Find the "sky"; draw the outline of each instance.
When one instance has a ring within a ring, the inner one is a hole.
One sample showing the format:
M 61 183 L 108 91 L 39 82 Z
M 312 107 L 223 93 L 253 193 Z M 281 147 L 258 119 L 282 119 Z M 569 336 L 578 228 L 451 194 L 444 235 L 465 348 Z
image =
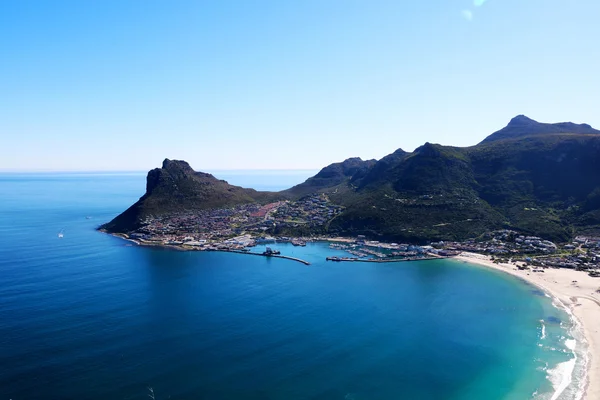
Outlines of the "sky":
M 574 121 L 600 127 L 600 2 L 596 0 L 251 0 L 168 0 L 90 0 L 56 1 L 2 0 L 0 4 L 0 171 L 143 171 L 159 166 L 164 158 L 186 160 L 197 170 L 286 169 L 315 169 L 351 157 L 380 158 L 399 148 L 410 151 L 427 142 L 458 146 L 473 146 L 521 113 L 542 122 Z

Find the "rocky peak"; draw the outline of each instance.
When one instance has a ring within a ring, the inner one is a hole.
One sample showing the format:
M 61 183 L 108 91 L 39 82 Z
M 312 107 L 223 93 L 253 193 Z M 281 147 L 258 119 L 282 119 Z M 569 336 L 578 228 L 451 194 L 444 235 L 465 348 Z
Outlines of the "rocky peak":
M 519 115 L 515 117 L 511 119 L 511 120 L 507 126 L 518 126 L 529 125 L 538 124 L 538 122 L 524 115 Z
M 414 153 L 417 154 L 425 156 L 438 156 L 440 153 L 439 149 L 434 144 L 427 142 L 425 144 L 417 148 Z
M 194 170 L 191 167 L 186 161 L 178 160 L 171 160 L 167 158 L 162 162 L 162 168 L 172 173 L 189 173 L 193 174 Z

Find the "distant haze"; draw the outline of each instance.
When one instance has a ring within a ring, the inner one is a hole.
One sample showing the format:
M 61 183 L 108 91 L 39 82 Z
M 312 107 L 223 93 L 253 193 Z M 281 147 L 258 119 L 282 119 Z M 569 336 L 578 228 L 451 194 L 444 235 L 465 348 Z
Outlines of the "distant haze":
M 305 181 L 305 180 L 319 172 L 318 170 L 227 170 L 219 171 L 207 171 L 219 179 L 225 180 L 230 184 L 247 188 L 252 188 L 257 190 L 272 191 L 278 191 L 290 188 Z
M 505 125 L 516 115 L 523 114 L 542 122 L 570 121 L 600 127 L 599 101 L 600 77 L 597 73 L 600 3 L 596 0 L 566 1 L 562 0 L 388 1 L 349 2 L 344 0 L 288 2 L 283 1 L 149 2 L 140 0 L 91 2 L 61 1 L 48 2 L 24 1 L 3 2 L 0 6 L 0 170 L 23 171 L 145 171 L 159 166 L 164 158 L 187 160 L 196 170 L 287 169 L 315 169 L 351 157 L 380 158 L 399 148 L 410 151 L 426 142 L 469 147 Z

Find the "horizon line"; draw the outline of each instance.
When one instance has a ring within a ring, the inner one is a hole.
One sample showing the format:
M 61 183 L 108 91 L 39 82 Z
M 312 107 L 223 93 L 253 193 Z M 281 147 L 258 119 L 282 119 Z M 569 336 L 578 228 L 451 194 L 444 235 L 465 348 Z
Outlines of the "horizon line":
M 51 169 L 4 169 L 0 168 L 0 173 L 5 174 L 50 174 L 54 173 L 69 174 L 88 174 L 135 173 L 146 174 L 150 170 L 68 170 L 59 169 L 55 170 Z M 208 168 L 194 171 L 197 172 L 247 172 L 245 171 L 254 172 L 285 171 L 294 172 L 320 171 L 323 168 L 300 168 L 296 169 L 292 168 L 281 168 L 273 169 L 257 168 L 217 169 Z

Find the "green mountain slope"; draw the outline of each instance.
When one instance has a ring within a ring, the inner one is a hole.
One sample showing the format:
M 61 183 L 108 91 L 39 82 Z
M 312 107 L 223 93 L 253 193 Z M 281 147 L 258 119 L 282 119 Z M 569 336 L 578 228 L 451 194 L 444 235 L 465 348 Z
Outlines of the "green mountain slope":
M 593 129 L 590 125 L 584 124 L 576 124 L 569 122 L 551 124 L 545 123 L 540 123 L 523 115 L 519 115 L 511 120 L 507 126 L 484 139 L 481 143 L 488 143 L 494 141 L 509 139 L 516 139 L 523 138 L 527 136 L 545 136 L 555 134 L 563 134 L 567 133 L 571 134 L 598 135 L 600 131 Z
M 521 139 L 515 139 L 484 143 L 466 150 L 473 166 L 475 178 L 480 185 L 479 196 L 504 215 L 512 226 L 526 232 L 553 237 L 557 239 L 566 239 L 577 231 L 581 232 L 595 227 L 590 215 L 584 216 L 585 212 L 593 212 L 599 208 L 594 205 L 594 193 L 598 193 L 600 186 L 600 135 L 576 134 L 554 134 L 545 136 L 532 136 Z
M 340 190 L 330 197 L 348 208 L 330 224 L 330 229 L 341 234 L 361 233 L 390 240 L 421 241 L 445 239 L 459 239 L 484 232 L 490 228 L 502 225 L 502 216 L 480 199 L 476 190 L 478 186 L 470 161 L 462 149 L 441 146 L 428 143 L 411 153 L 400 156 L 396 153 L 383 159 L 384 165 L 374 165 L 373 172 L 354 182 L 356 186 L 347 190 Z
M 489 230 L 508 227 L 532 234 L 565 241 L 577 232 L 596 231 L 599 225 L 600 185 L 600 131 L 595 131 L 587 125 L 563 124 L 541 124 L 524 117 L 517 117 L 509 124 L 511 128 L 526 122 L 527 128 L 506 136 L 495 133 L 478 145 L 468 148 L 457 148 L 427 143 L 410 154 L 391 155 L 381 160 L 385 165 L 375 164 L 367 175 L 356 182 L 357 186 L 342 192 L 335 200 L 347 206 L 346 211 L 330 224 L 330 228 L 341 233 L 361 233 L 400 240 L 424 241 L 438 239 L 461 239 L 477 236 Z M 571 128 L 576 132 L 556 133 Z
M 370 160 L 364 161 L 359 158 L 351 158 L 342 162 L 332 164 L 324 168 L 313 177 L 309 178 L 305 182 L 283 191 L 284 194 L 293 198 L 298 198 L 315 192 L 324 191 L 346 182 L 353 178 L 355 179 L 364 175 L 372 166 L 376 164 L 376 160 Z
M 460 148 L 427 143 L 411 153 L 399 149 L 378 161 L 354 158 L 328 166 L 302 184 L 278 193 L 266 193 L 232 186 L 209 175 L 195 172 L 184 162 L 164 160 L 163 168 L 149 172 L 147 192 L 136 204 L 104 227 L 110 231 L 129 231 L 135 229 L 144 216 L 190 210 L 222 207 L 253 202 L 267 202 L 279 199 L 297 199 L 314 193 L 326 193 L 331 202 L 343 206 L 344 210 L 326 224 L 328 233 L 346 235 L 362 234 L 389 240 L 420 242 L 432 240 L 464 239 L 478 236 L 490 230 L 508 227 L 530 234 L 560 241 L 566 240 L 578 233 L 600 232 L 600 132 L 585 124 L 579 125 L 570 123 L 548 124 L 539 123 L 523 116 L 517 116 L 503 129 L 491 135 L 476 146 Z

